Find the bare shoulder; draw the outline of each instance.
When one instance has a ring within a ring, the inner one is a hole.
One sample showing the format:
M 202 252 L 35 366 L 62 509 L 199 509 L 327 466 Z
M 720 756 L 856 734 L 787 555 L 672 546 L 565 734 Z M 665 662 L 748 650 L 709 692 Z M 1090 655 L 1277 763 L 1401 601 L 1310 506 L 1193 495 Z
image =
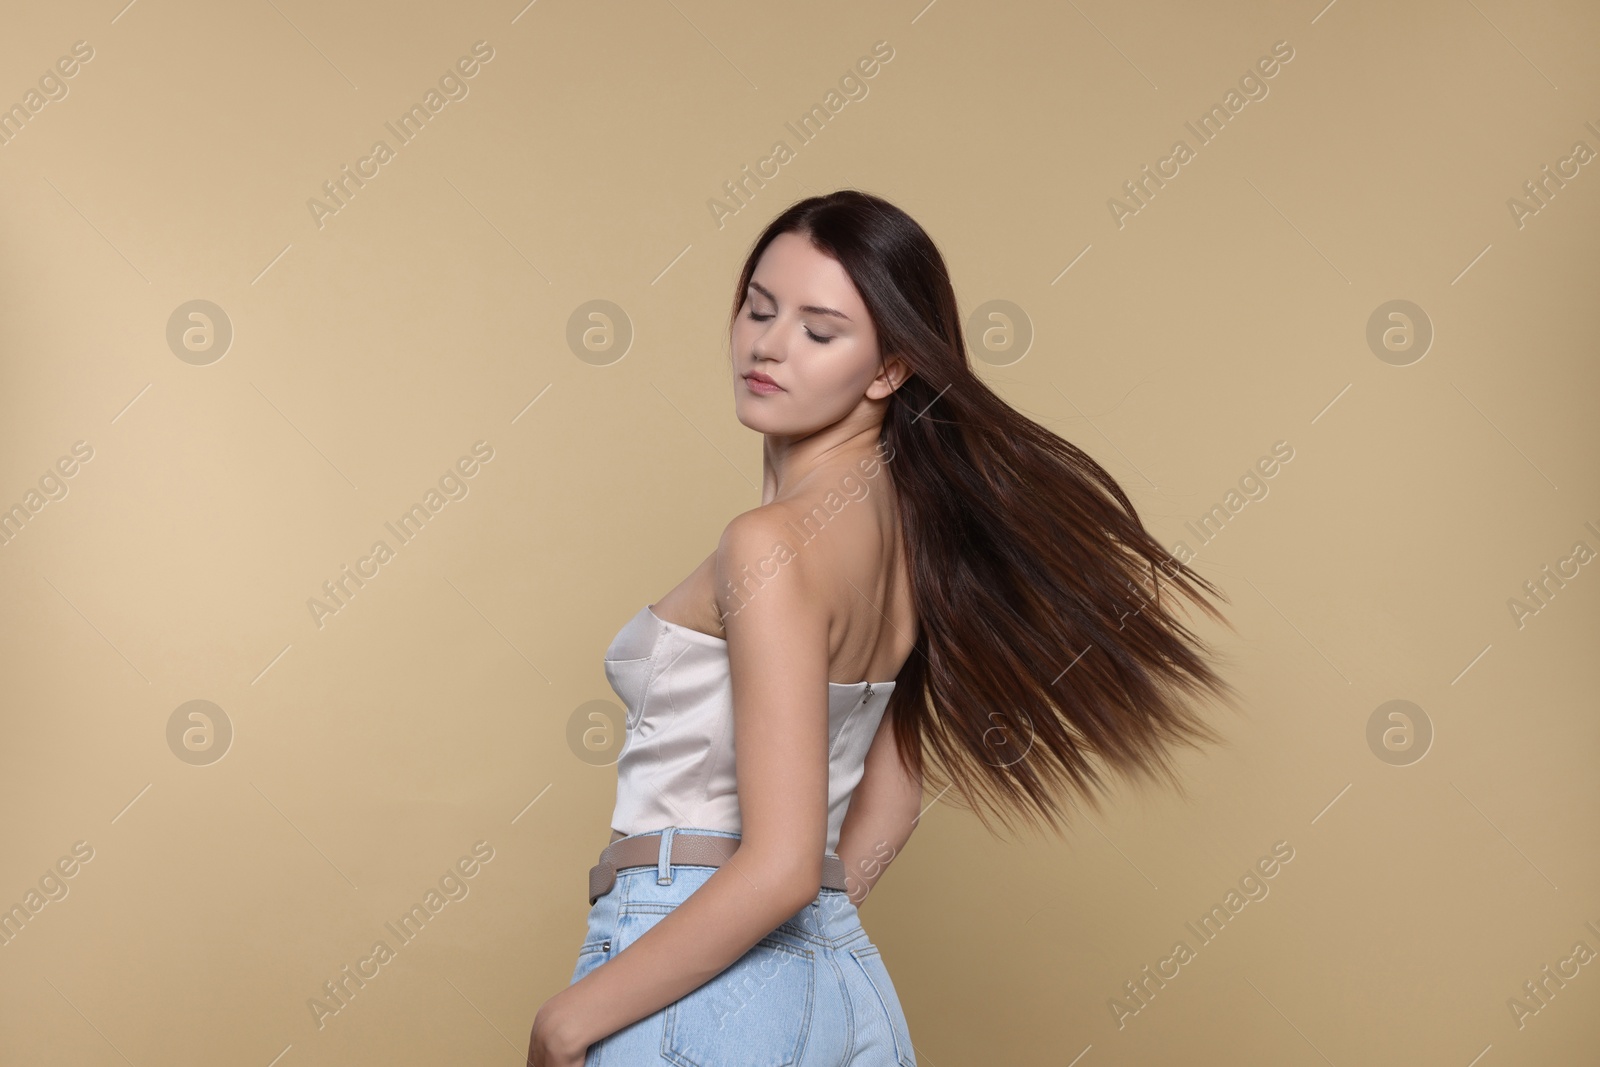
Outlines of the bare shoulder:
M 718 544 L 718 553 L 762 551 L 768 550 L 784 536 L 794 508 L 786 502 L 773 502 L 746 511 L 736 516 L 725 526 Z
M 739 514 L 726 525 L 712 559 L 716 604 L 725 621 L 752 601 L 758 593 L 772 593 L 768 599 L 794 604 L 820 604 L 821 584 L 815 566 L 808 568 L 797 543 L 794 524 L 799 509 L 792 502 L 773 502 Z
M 900 537 L 896 504 L 891 493 L 856 486 L 854 493 L 840 493 L 837 467 L 787 497 L 740 514 L 726 525 L 711 561 L 714 609 L 724 634 L 760 632 L 756 642 L 776 652 L 783 642 L 824 645 L 829 678 L 843 684 L 896 677 L 912 649 L 919 630 L 907 557 Z

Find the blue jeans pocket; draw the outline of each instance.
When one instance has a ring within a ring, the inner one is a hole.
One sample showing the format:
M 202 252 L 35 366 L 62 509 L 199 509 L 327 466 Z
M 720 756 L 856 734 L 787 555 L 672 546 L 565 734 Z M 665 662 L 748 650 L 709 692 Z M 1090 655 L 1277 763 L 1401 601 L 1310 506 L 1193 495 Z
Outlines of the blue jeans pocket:
M 915 1067 L 915 1055 L 909 1036 L 908 1024 L 898 997 L 878 947 L 869 943 L 859 947 L 849 949 L 850 954 L 860 966 L 871 984 L 889 1021 L 898 1062 L 903 1067 Z
M 682 1067 L 789 1067 L 801 1060 L 813 1015 L 816 965 L 813 950 L 771 936 L 764 938 L 720 974 L 666 1008 L 661 1050 L 667 1060 Z
M 610 940 L 589 942 L 581 947 L 577 957 L 575 968 L 568 985 L 575 984 L 609 958 Z

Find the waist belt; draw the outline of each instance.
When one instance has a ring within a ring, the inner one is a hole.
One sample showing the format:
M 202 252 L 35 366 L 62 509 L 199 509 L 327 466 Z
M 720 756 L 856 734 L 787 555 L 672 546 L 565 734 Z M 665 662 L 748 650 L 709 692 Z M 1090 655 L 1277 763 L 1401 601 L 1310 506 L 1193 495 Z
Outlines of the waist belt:
M 614 886 L 618 871 L 634 867 L 659 866 L 661 832 L 651 832 L 623 838 L 611 843 L 601 852 L 598 864 L 591 868 L 589 876 L 589 901 L 591 905 Z M 737 839 L 705 834 L 675 833 L 671 842 L 669 864 L 719 867 L 734 853 L 739 843 Z M 823 858 L 820 886 L 824 888 L 847 891 L 843 859 L 828 852 Z

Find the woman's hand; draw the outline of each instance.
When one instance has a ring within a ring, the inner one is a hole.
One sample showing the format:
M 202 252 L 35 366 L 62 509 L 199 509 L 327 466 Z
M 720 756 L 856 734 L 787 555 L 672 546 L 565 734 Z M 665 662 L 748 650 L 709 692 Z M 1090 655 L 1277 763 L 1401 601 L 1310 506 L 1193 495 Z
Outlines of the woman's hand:
M 527 1062 L 528 1067 L 583 1067 L 589 1044 L 574 1035 L 562 1012 L 558 995 L 545 1002 L 536 1014 L 532 1027 Z

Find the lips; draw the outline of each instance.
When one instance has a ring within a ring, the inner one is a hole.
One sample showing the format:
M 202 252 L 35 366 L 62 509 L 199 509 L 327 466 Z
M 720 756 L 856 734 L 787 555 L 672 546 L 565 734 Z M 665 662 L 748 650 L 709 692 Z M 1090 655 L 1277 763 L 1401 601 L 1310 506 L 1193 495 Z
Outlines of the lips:
M 766 374 L 759 372 L 749 372 L 743 376 L 747 381 L 759 383 L 775 389 L 782 388 L 775 380 Z

